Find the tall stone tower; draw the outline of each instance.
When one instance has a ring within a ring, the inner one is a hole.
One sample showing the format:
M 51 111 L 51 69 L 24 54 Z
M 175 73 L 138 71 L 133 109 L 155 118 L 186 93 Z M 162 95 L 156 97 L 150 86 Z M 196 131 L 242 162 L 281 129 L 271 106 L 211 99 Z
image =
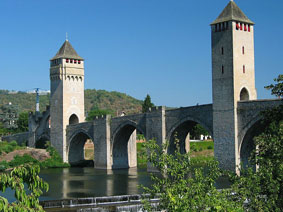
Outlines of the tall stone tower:
M 62 157 L 64 161 L 68 161 L 67 155 L 66 142 L 66 126 L 70 124 L 76 124 L 74 123 L 84 122 L 85 118 L 84 105 L 84 60 L 76 52 L 68 40 L 66 40 L 57 53 L 50 61 L 50 72 L 51 90 L 50 109 L 51 129 L 50 133 L 51 141 L 52 145 L 55 147 Z
M 219 161 L 226 161 L 226 164 L 219 164 L 222 168 L 235 170 L 237 165 L 239 165 L 238 140 L 237 111 L 237 102 L 245 100 L 253 100 L 257 98 L 255 86 L 254 53 L 254 24 L 241 10 L 235 3 L 231 0 L 216 20 L 211 23 L 212 45 L 212 75 L 213 97 L 213 128 L 215 147 L 215 154 Z

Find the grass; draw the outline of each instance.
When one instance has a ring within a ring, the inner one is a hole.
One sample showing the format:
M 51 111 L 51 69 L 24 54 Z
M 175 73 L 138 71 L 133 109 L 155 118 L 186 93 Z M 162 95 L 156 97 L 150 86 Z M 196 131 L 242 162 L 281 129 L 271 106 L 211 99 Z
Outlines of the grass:
M 206 150 L 212 150 L 213 152 L 214 148 L 214 144 L 213 141 L 203 141 L 199 142 L 192 142 L 190 143 L 190 147 L 191 151 L 196 152 Z
M 16 141 L 12 141 L 10 142 L 2 141 L 4 142 L 0 142 L 0 154 L 1 156 L 3 152 L 8 153 L 18 149 L 23 149 L 26 147 L 18 146 Z
M 199 163 L 204 163 L 209 160 L 213 160 L 214 156 L 214 145 L 213 141 L 209 140 L 211 141 L 192 142 L 191 141 L 190 145 L 192 160 L 197 160 L 201 162 Z M 146 167 L 147 163 L 146 156 L 146 147 L 145 149 L 144 143 L 137 143 L 137 159 L 138 167 Z
M 143 168 L 141 167 L 146 167 L 147 163 L 146 156 L 146 149 L 144 145 L 144 143 L 137 143 L 137 163 L 138 167 Z
M 94 160 L 94 149 L 92 148 L 90 149 L 85 149 L 84 155 L 86 160 Z

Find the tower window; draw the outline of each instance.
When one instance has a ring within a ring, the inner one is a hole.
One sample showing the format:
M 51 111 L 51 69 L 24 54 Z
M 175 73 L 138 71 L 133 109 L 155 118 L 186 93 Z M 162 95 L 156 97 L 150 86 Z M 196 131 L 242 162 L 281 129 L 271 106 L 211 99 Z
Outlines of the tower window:
M 250 23 L 248 26 L 248 32 L 250 32 Z
M 222 74 L 224 74 L 224 66 L 222 64 Z
M 240 23 L 240 30 L 244 29 L 242 27 L 242 23 Z
M 69 63 L 69 59 L 66 59 L 66 63 Z
M 74 60 L 70 59 L 70 63 L 73 63 L 73 61 Z
M 247 26 L 248 25 L 244 24 L 244 31 L 247 31 Z
M 244 56 L 245 53 L 245 49 L 243 45 L 242 49 L 242 53 Z
M 81 64 L 81 62 L 82 61 L 78 60 L 78 64 Z
M 240 26 L 238 22 L 236 22 L 236 30 L 239 30 Z
M 224 55 L 224 48 L 222 46 L 221 50 L 221 54 Z
M 77 62 L 77 60 L 74 60 L 75 65 Z
M 243 73 L 245 73 L 245 65 L 243 65 Z

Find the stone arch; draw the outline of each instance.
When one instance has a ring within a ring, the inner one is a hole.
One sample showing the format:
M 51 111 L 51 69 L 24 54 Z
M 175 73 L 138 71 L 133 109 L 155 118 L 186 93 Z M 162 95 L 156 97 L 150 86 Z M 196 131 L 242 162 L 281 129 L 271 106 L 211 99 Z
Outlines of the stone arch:
M 180 142 L 180 149 L 181 153 L 184 153 L 189 152 L 190 148 L 189 141 L 190 143 L 190 132 L 193 127 L 197 124 L 199 124 L 208 131 L 211 137 L 212 135 L 212 130 L 205 124 L 199 120 L 192 117 L 187 117 L 183 119 L 174 124 L 169 131 L 166 138 L 169 143 L 168 150 L 167 148 L 168 153 L 173 154 L 176 148 L 176 146 L 174 142 L 177 138 Z
M 248 90 L 244 87 L 241 89 L 240 96 L 240 101 L 245 101 L 249 100 L 249 94 Z
M 72 114 L 69 119 L 69 125 L 74 124 L 75 124 L 79 123 L 79 119 L 77 115 L 76 114 Z
M 92 136 L 91 136 L 86 132 L 83 130 L 79 130 L 72 134 L 73 135 L 69 137 L 68 148 L 68 153 L 67 151 L 68 157 L 68 162 L 69 162 L 71 166 L 84 166 L 89 165 L 93 166 L 94 165 L 94 161 L 87 161 L 85 160 L 84 147 L 85 143 L 90 139 L 94 144 L 93 140 Z
M 112 168 L 114 169 L 125 168 L 136 167 L 137 165 L 136 141 L 136 130 L 137 130 L 144 134 L 144 130 L 139 127 L 135 122 L 131 121 L 128 120 L 122 124 L 117 128 L 113 134 L 112 139 L 112 146 L 111 150 L 112 154 Z
M 262 125 L 261 120 L 262 116 L 258 115 L 243 129 L 241 134 L 241 138 L 238 150 L 239 154 L 238 156 L 242 165 L 243 168 L 250 167 L 251 165 L 249 161 L 249 159 L 253 150 L 255 150 L 256 147 L 254 143 L 254 137 L 258 136 L 264 130 L 264 126 Z
M 136 122 L 129 120 L 128 120 L 124 122 L 117 127 L 113 133 L 112 138 L 111 140 L 114 141 L 114 139 L 119 131 L 127 125 L 131 125 L 140 132 L 144 135 L 145 135 L 145 130 L 138 125 L 137 124 Z M 113 145 L 112 146 L 113 148 Z

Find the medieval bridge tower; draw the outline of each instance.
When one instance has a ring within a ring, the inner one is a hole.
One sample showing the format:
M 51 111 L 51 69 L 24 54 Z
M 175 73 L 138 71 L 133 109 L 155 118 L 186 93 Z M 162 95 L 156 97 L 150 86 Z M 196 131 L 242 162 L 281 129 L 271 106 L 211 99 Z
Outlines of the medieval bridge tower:
M 68 40 L 66 40 L 57 53 L 50 61 L 50 77 L 51 87 L 50 110 L 51 123 L 50 136 L 52 145 L 58 150 L 64 161 L 68 161 L 67 155 L 66 144 L 66 125 L 74 124 L 85 121 L 84 102 L 84 59 L 78 55 Z
M 229 3 L 215 21 L 211 22 L 212 46 L 212 70 L 213 104 L 213 135 L 215 143 L 215 154 L 218 158 L 219 161 L 225 161 L 229 164 L 239 165 L 238 141 L 238 120 L 237 109 L 238 101 L 247 100 L 253 100 L 257 99 L 255 84 L 254 51 L 254 24 L 241 10 L 235 3 L 234 1 L 230 1 Z

